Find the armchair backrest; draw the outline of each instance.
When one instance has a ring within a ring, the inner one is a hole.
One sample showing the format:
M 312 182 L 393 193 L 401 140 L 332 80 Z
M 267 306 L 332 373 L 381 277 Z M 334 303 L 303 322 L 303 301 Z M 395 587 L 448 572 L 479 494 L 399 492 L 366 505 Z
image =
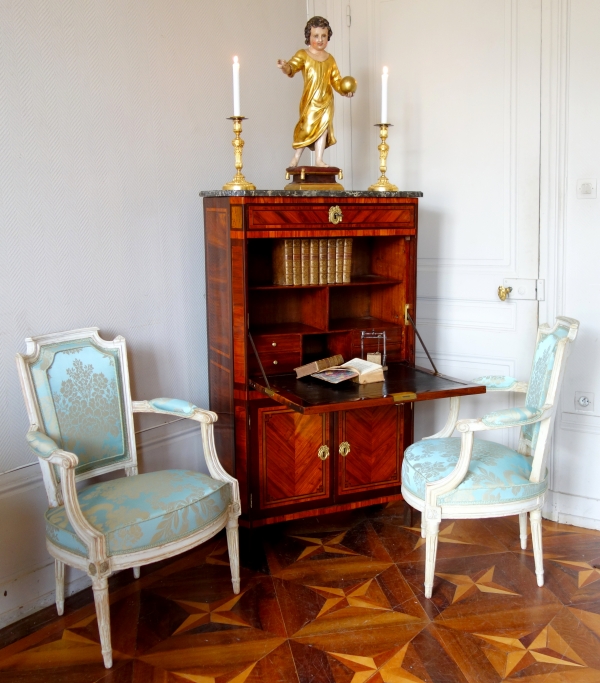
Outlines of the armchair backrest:
M 544 406 L 554 406 L 554 415 L 559 391 L 566 362 L 570 349 L 570 344 L 577 336 L 579 325 L 577 320 L 565 317 L 557 317 L 553 328 L 546 324 L 539 326 L 532 368 L 525 403 L 528 407 L 540 409 Z M 527 449 L 531 453 L 535 452 L 542 423 L 539 422 L 522 427 L 521 436 Z
M 31 427 L 44 433 L 53 439 L 61 449 L 75 453 L 80 461 L 75 472 L 78 480 L 120 469 L 137 467 L 137 460 L 125 341 L 121 336 L 112 341 L 105 341 L 98 336 L 98 328 L 86 328 L 73 331 L 28 338 L 26 355 L 17 354 L 17 363 Z M 59 477 L 58 469 L 41 462 L 44 478 L 51 505 L 61 498 L 57 488 Z

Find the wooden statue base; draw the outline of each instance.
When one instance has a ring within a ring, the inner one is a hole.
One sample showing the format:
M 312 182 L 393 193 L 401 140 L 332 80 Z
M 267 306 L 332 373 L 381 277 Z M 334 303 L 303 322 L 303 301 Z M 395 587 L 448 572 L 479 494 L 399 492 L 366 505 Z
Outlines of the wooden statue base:
M 292 178 L 292 182 L 285 186 L 284 190 L 300 190 L 304 191 L 319 190 L 344 191 L 344 187 L 336 180 L 336 176 L 343 179 L 343 173 L 339 168 L 335 167 L 298 166 L 286 168 L 286 178 Z

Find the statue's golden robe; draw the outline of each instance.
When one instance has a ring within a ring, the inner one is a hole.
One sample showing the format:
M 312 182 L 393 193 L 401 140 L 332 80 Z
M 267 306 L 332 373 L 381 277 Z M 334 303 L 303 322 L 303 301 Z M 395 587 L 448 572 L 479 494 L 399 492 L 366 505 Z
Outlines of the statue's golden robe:
M 314 59 L 307 50 L 301 49 L 287 62 L 291 68 L 290 77 L 302 69 L 304 78 L 304 88 L 299 108 L 300 118 L 294 130 L 293 149 L 308 147 L 314 150 L 314 144 L 327 130 L 326 148 L 336 143 L 333 130 L 334 100 L 333 89 L 341 94 L 340 86 L 341 76 L 334 58 L 330 54 L 326 60 L 321 62 Z

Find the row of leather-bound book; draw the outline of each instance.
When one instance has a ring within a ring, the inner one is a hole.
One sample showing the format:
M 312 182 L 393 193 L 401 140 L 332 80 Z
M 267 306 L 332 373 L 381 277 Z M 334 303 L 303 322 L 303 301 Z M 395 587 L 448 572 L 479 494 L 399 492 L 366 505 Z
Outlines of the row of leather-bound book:
M 352 261 L 352 238 L 318 238 L 314 239 L 276 239 L 273 251 L 273 263 L 274 285 L 317 285 L 349 283 L 351 279 Z

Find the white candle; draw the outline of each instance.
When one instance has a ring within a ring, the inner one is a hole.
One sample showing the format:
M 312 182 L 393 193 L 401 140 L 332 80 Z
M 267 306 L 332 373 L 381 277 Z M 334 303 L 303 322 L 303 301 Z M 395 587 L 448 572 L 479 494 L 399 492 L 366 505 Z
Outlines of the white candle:
M 382 89 L 381 112 L 381 123 L 388 123 L 387 116 L 388 118 L 388 68 L 384 65 L 382 76 Z
M 240 84 L 239 75 L 240 65 L 237 56 L 233 56 L 233 116 L 241 116 L 240 95 Z

